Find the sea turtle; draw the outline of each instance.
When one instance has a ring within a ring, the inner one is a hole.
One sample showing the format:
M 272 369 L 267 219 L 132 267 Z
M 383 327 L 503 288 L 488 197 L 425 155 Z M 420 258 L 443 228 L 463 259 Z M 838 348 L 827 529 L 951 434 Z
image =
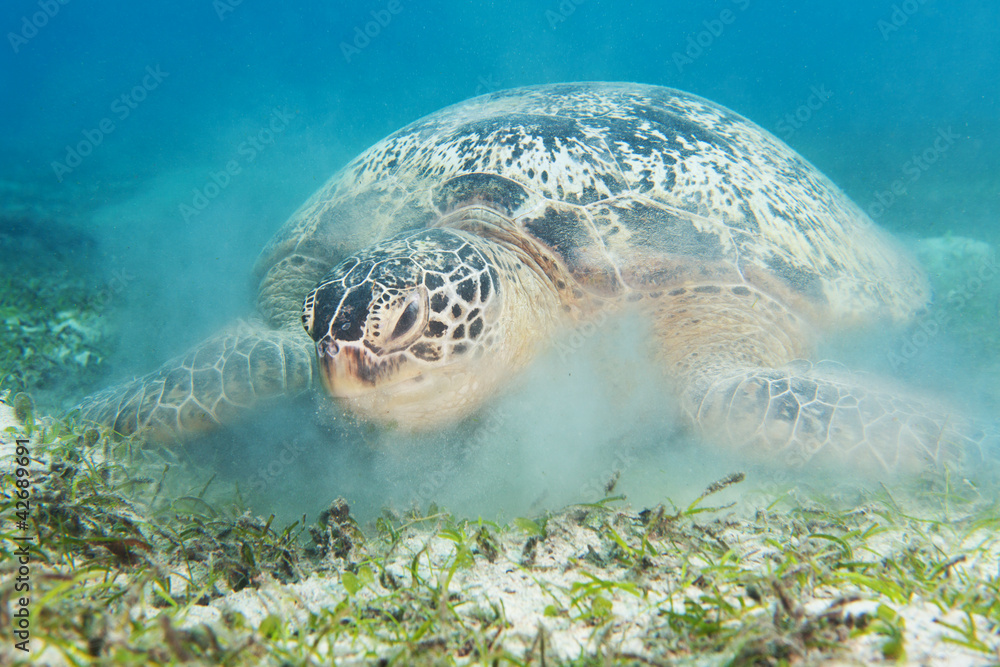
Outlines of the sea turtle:
M 507 381 L 572 324 L 630 304 L 651 318 L 661 367 L 675 380 L 682 412 L 711 438 L 787 464 L 845 461 L 860 471 L 905 471 L 950 458 L 979 444 L 980 434 L 939 407 L 885 388 L 874 380 L 804 362 L 819 332 L 875 320 L 905 322 L 927 304 L 931 294 L 923 272 L 901 247 L 812 165 L 771 134 L 726 108 L 694 95 L 668 88 L 627 83 L 572 83 L 517 88 L 465 101 L 423 118 L 380 141 L 348 164 L 296 211 L 264 249 L 254 269 L 260 281 L 256 315 L 149 374 L 95 395 L 81 403 L 82 415 L 124 433 L 147 429 L 160 437 L 184 436 L 222 424 L 264 401 L 305 391 L 320 383 L 358 417 L 410 429 L 432 428 L 461 419 L 492 399 Z

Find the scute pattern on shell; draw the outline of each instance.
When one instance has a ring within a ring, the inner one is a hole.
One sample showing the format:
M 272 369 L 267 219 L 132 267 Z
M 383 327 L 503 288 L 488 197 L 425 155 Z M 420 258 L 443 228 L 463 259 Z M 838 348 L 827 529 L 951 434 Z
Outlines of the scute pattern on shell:
M 771 134 L 731 111 L 694 95 L 655 86 L 613 83 L 575 83 L 513 89 L 469 100 L 423 118 L 384 139 L 350 163 L 297 211 L 264 251 L 257 266 L 260 272 L 294 252 L 334 264 L 346 255 L 404 229 L 427 227 L 456 204 L 503 199 L 495 208 L 514 218 L 523 232 L 545 242 L 584 286 L 603 296 L 684 283 L 686 274 L 697 270 L 699 280 L 745 282 L 775 291 L 829 319 L 859 318 L 875 313 L 905 320 L 930 299 L 927 284 L 917 266 L 828 179 Z M 458 176 L 477 174 L 486 185 L 479 194 Z M 504 178 L 521 187 L 503 187 Z M 551 215 L 571 209 L 572 215 Z

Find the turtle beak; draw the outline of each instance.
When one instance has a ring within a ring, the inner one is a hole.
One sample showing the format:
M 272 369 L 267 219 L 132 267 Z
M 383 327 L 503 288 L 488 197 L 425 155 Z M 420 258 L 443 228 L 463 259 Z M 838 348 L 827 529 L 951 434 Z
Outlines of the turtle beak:
M 361 346 L 347 342 L 334 340 L 329 337 L 325 337 L 317 343 L 317 352 L 321 376 L 325 387 L 331 396 L 342 398 L 352 397 L 370 392 L 375 386 L 371 371 L 373 365 L 367 351 Z
M 392 384 L 406 378 L 399 376 L 399 369 L 406 361 L 398 355 L 392 355 L 388 357 L 379 357 L 366 348 L 360 341 L 339 341 L 327 336 L 317 342 L 317 353 L 322 380 L 329 394 L 336 398 L 350 398 L 368 394 L 383 384 Z

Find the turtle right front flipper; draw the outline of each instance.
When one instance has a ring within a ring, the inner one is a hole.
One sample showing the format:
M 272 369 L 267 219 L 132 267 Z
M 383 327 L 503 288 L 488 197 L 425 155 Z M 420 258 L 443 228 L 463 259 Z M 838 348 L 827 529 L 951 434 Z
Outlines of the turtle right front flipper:
M 315 352 L 309 340 L 302 332 L 270 328 L 260 323 L 244 322 L 196 346 L 183 356 L 166 363 L 156 371 L 89 396 L 77 406 L 83 419 L 96 422 L 124 435 L 141 432 L 161 440 L 178 438 L 182 439 L 232 421 L 242 412 L 270 399 L 298 394 L 311 388 L 315 378 Z

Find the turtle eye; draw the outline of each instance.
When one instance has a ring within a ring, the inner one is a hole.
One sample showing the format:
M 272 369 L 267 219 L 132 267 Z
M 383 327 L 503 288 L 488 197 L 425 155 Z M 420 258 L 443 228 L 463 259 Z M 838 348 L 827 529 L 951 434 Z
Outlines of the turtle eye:
M 415 325 L 419 311 L 419 303 L 415 300 L 411 300 L 404 310 L 397 321 L 390 338 L 396 339 L 404 335 Z
M 385 342 L 393 348 L 399 348 L 404 347 L 418 338 L 426 321 L 425 305 L 426 299 L 425 292 L 421 289 L 417 289 L 407 297 L 398 313 L 394 322 L 391 320 L 387 322 L 386 331 L 391 332 Z

